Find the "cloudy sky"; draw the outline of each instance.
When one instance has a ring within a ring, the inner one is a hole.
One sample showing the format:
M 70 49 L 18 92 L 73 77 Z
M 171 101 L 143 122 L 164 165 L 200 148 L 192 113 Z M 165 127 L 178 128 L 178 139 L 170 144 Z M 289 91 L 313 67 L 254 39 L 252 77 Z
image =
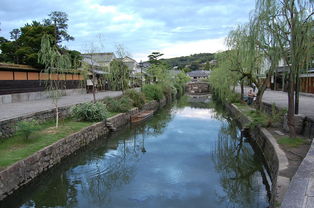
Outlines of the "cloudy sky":
M 225 49 L 224 40 L 229 31 L 237 25 L 248 21 L 249 13 L 254 7 L 254 0 L 142 0 L 32 0 L 1 0 L 0 13 L 1 30 L 0 35 L 9 38 L 9 33 L 12 29 L 21 27 L 26 23 L 35 20 L 41 21 L 52 11 L 62 11 L 67 13 L 69 17 L 69 34 L 75 37 L 75 41 L 65 43 L 68 48 L 77 50 L 83 52 L 88 52 L 93 48 L 100 52 L 104 52 L 115 51 L 115 45 L 120 44 L 124 46 L 133 58 L 137 60 L 146 60 L 147 55 L 154 51 L 159 51 L 165 54 L 164 57 L 173 57 L 187 55 L 204 52 L 214 52 Z

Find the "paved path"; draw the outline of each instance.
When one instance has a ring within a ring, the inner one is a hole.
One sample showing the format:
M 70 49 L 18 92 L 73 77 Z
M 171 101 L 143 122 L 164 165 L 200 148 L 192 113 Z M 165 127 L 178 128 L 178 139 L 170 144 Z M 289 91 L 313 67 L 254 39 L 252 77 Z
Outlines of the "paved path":
M 276 105 L 277 106 L 281 108 L 287 108 L 288 106 L 288 96 L 286 92 L 278 91 L 266 90 L 263 96 L 263 102 L 270 103 L 270 104 L 275 103 Z M 300 101 L 299 108 L 299 113 L 314 119 L 314 97 L 302 95 L 300 95 L 299 103 Z M 247 94 L 248 90 L 252 88 L 245 88 L 244 92 Z M 235 91 L 240 92 L 240 87 L 237 87 Z
M 41 100 L 37 100 L 24 102 L 5 104 L 1 104 L 0 107 L 0 121 L 18 117 L 30 114 L 41 111 L 47 110 L 54 109 L 54 106 L 51 99 L 45 99 Z M 60 98 L 59 102 L 59 106 L 61 107 L 78 104 L 80 103 L 89 102 L 93 100 L 93 95 L 91 94 L 78 94 L 76 95 L 64 96 Z M 106 91 L 104 92 L 100 92 L 96 93 L 96 98 L 97 100 L 102 99 L 106 97 L 116 97 L 121 95 L 123 93 L 120 91 Z

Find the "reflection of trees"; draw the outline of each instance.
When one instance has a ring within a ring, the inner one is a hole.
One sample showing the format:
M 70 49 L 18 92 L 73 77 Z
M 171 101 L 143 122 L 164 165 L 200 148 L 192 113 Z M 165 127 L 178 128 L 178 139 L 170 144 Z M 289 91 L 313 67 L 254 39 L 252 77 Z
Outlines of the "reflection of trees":
M 111 199 L 110 192 L 114 189 L 119 189 L 122 185 L 130 183 L 131 179 L 134 177 L 136 170 L 136 164 L 140 159 L 142 154 L 141 151 L 141 146 L 137 134 L 133 135 L 133 140 L 126 140 L 125 136 L 129 134 L 124 134 L 122 139 L 119 140 L 119 144 L 116 149 L 112 151 L 113 153 L 108 154 L 104 157 L 95 162 L 95 169 L 93 173 L 94 176 L 87 175 L 82 179 L 82 183 L 80 184 L 84 197 L 88 199 L 91 204 L 96 204 L 100 206 L 104 204 L 109 203 Z
M 227 123 L 221 127 L 215 149 L 212 154 L 213 161 L 216 169 L 220 175 L 220 182 L 226 195 L 226 196 L 221 199 L 227 198 L 233 205 L 235 204 L 241 207 L 255 207 L 259 202 L 258 195 L 257 193 L 262 189 L 256 176 L 258 171 L 263 171 L 262 163 L 259 160 L 257 156 L 247 143 L 244 143 L 243 139 L 237 129 L 235 122 L 228 123 Z
M 171 108 L 169 107 L 166 108 L 161 110 L 159 110 L 154 116 L 154 118 L 148 121 L 142 130 L 147 135 L 158 135 L 163 133 L 165 128 L 172 118 L 172 116 L 170 112 Z M 139 128 L 143 128 L 143 125 L 142 127 Z

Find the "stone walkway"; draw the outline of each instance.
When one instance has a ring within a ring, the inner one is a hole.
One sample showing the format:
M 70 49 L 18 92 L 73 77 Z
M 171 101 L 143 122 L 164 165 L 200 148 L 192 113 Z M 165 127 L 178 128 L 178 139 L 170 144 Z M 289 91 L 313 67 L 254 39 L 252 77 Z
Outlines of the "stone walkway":
M 284 199 L 281 205 L 281 208 L 314 208 L 314 141 L 313 141 L 310 149 L 306 156 L 303 160 L 292 180 L 290 183 L 288 190 L 285 195 Z
M 41 100 L 37 100 L 25 102 L 5 104 L 1 104 L 0 107 L 0 121 L 18 117 L 23 116 L 37 112 L 53 109 L 55 107 L 54 106 L 51 99 L 45 99 Z M 75 94 L 77 95 L 64 96 L 60 98 L 59 103 L 59 107 L 61 107 L 78 104 L 80 103 L 89 102 L 93 100 L 93 95 L 91 94 Z M 96 98 L 97 100 L 102 99 L 108 97 L 116 97 L 121 95 L 123 93 L 120 91 L 106 91 L 104 92 L 100 92 L 96 93 Z
M 287 108 L 288 106 L 288 96 L 286 92 L 278 91 L 266 90 L 263 96 L 263 102 L 271 104 L 273 104 L 273 103 L 277 106 L 281 108 Z M 300 95 L 299 102 L 299 113 L 311 118 L 313 121 L 314 119 L 314 97 L 306 95 Z M 244 93 L 245 91 L 245 96 L 250 88 L 245 88 Z M 236 91 L 240 93 L 240 87 L 236 87 Z

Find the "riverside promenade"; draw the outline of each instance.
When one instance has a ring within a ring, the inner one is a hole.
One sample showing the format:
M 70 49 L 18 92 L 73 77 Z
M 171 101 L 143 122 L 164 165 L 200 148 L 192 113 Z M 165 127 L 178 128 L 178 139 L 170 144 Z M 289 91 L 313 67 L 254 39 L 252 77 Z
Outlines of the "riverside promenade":
M 38 112 L 47 110 L 51 110 L 55 108 L 52 102 L 52 99 L 43 99 L 41 100 L 37 100 L 24 102 L 5 104 L 1 104 L 0 107 L 0 121 L 6 120 L 23 116 Z M 89 102 L 93 101 L 93 94 L 76 94 L 74 95 L 63 96 L 59 99 L 58 103 L 59 107 L 64 107 L 73 105 L 81 103 Z M 122 95 L 122 91 L 107 91 L 103 92 L 97 92 L 96 95 L 96 99 L 99 100 L 103 99 L 107 97 L 116 97 Z
M 314 138 L 312 144 L 305 158 L 304 158 L 297 171 L 290 182 L 289 187 L 285 195 L 280 208 L 314 208 Z M 266 90 L 263 96 L 262 100 L 264 103 L 273 104 L 280 108 L 288 108 L 288 96 L 286 92 L 278 91 Z M 314 120 L 314 94 L 305 94 L 301 93 L 299 100 L 299 113 L 304 115 Z M 253 88 L 246 87 L 244 91 L 246 96 L 248 91 Z M 236 91 L 240 94 L 240 87 L 236 87 Z
M 269 90 L 265 90 L 262 101 L 266 103 L 273 104 L 273 103 L 278 107 L 287 109 L 288 107 L 288 96 L 286 92 Z M 299 102 L 299 113 L 304 115 L 314 120 L 314 94 L 308 94 L 300 93 Z M 248 91 L 253 88 L 245 87 L 244 91 L 244 95 L 247 95 Z M 237 87 L 236 90 L 239 94 L 240 92 L 240 87 Z

